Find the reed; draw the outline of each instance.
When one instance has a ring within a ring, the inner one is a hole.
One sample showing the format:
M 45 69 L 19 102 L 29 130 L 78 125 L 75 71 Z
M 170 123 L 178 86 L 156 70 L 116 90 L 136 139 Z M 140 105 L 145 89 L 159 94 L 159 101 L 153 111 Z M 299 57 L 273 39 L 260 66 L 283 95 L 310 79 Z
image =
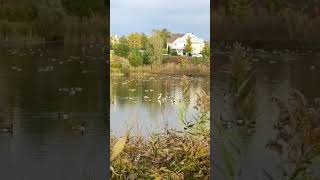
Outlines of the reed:
M 288 101 L 283 101 L 279 98 L 273 96 L 272 101 L 279 107 L 279 117 L 274 125 L 274 129 L 276 133 L 276 137 L 269 142 L 266 146 L 267 147 L 278 154 L 282 160 L 281 165 L 283 168 L 283 178 L 291 180 L 306 179 L 317 179 L 314 169 L 316 163 L 320 155 L 320 126 L 318 122 L 320 115 L 320 103 L 319 99 L 315 99 L 314 102 L 309 103 L 301 92 L 297 90 L 293 90 L 290 94 L 290 97 Z M 286 103 L 289 102 L 289 105 Z
M 113 136 L 110 143 L 112 148 L 111 153 L 111 169 L 112 179 L 176 179 L 209 179 L 210 169 L 210 150 L 209 109 L 211 108 L 208 107 L 210 98 L 205 92 L 198 93 L 198 102 L 197 108 L 199 112 L 198 116 L 193 120 L 186 120 L 185 118 L 180 118 L 184 131 L 179 131 L 174 129 L 170 129 L 166 127 L 162 133 L 155 133 L 146 139 L 139 136 L 131 136 L 130 129 L 128 131 L 123 137 L 119 138 Z M 178 108 L 182 111 L 178 112 L 182 117 L 185 112 L 185 108 Z
M 251 128 L 255 127 L 255 74 L 252 67 L 250 55 L 247 53 L 247 49 L 239 43 L 235 43 L 231 52 L 230 58 L 231 62 L 230 70 L 228 72 L 231 78 L 230 84 L 231 92 L 231 97 L 234 99 L 233 104 L 236 114 L 236 119 L 235 123 L 240 126 L 243 126 L 251 129 Z

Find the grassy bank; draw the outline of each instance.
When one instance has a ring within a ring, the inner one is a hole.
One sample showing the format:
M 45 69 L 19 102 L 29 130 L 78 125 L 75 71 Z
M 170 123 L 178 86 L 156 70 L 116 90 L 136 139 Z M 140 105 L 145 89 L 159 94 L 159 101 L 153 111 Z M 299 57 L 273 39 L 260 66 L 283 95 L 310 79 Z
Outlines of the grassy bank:
M 154 134 L 147 138 L 144 138 L 139 135 L 134 135 L 130 134 L 130 130 L 123 136 L 119 138 L 115 136 L 111 137 L 111 169 L 112 179 L 169 179 L 179 180 L 180 179 L 209 179 L 210 169 L 210 119 L 210 96 L 203 92 L 199 94 L 196 108 L 198 112 L 197 116 L 191 120 L 186 120 L 184 115 L 186 112 L 181 103 L 179 106 L 179 120 L 185 131 L 178 131 L 173 129 L 165 128 L 162 133 Z
M 194 76 L 201 76 L 205 77 L 209 76 L 210 72 L 210 66 L 208 62 L 202 63 L 196 63 L 201 61 L 197 59 L 187 59 L 183 57 L 179 57 L 179 61 L 173 60 L 167 60 L 164 64 L 144 65 L 136 67 L 131 66 L 127 59 L 114 55 L 112 55 L 111 60 L 111 76 L 121 76 L 126 75 L 135 76 L 156 75 L 154 74 L 163 75 L 172 75 L 172 76 L 176 75 L 181 76 L 179 75 Z M 173 58 L 176 59 L 178 58 Z
M 130 75 L 137 76 L 141 76 L 153 74 L 164 75 L 177 75 L 196 76 L 209 76 L 210 71 L 210 67 L 209 67 L 205 65 L 198 65 L 188 64 L 182 67 L 179 65 L 172 63 L 169 63 L 161 65 L 148 66 L 134 67 L 130 69 Z

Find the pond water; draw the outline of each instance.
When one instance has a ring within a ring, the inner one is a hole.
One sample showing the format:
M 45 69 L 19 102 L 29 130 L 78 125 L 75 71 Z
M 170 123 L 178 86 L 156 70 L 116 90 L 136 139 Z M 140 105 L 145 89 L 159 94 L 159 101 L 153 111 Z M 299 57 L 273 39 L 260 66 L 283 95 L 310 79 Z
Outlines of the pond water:
M 255 132 L 250 135 L 245 133 L 236 127 L 229 129 L 225 129 L 226 134 L 230 135 L 229 141 L 231 141 L 239 147 L 240 155 L 234 152 L 235 165 L 242 170 L 236 176 L 240 175 L 238 179 L 244 180 L 251 179 L 268 179 L 264 171 L 268 172 L 276 179 L 280 179 L 281 174 L 279 157 L 276 153 L 264 147 L 272 137 L 273 139 L 275 135 L 273 128 L 275 120 L 277 120 L 279 111 L 277 107 L 270 99 L 273 96 L 279 97 L 283 100 L 288 99 L 288 94 L 291 88 L 297 89 L 303 93 L 309 101 L 320 96 L 320 68 L 319 53 L 295 54 L 284 53 L 278 54 L 274 54 L 269 52 L 261 53 L 257 52 L 253 54 L 254 58 L 254 67 L 256 74 L 256 112 L 257 116 Z M 217 62 L 215 68 L 213 80 L 214 82 L 213 88 L 214 104 L 216 104 L 213 115 L 216 120 L 221 116 L 225 119 L 232 119 L 232 111 L 229 104 L 224 97 L 224 93 L 228 93 L 228 76 L 221 70 L 224 65 L 228 63 L 228 55 L 223 53 L 216 53 L 214 58 Z M 215 136 L 213 141 L 215 149 L 215 164 L 220 167 L 223 167 L 224 162 L 220 154 L 222 154 L 221 143 L 228 141 L 222 137 Z M 220 173 L 216 173 L 216 179 L 223 179 Z
M 107 144 L 106 140 L 107 126 L 105 114 L 106 110 L 105 63 L 102 49 L 102 45 L 78 45 L 45 44 L 41 45 L 30 45 L 26 46 L 10 45 L 1 47 L 0 54 L 0 157 L 0 179 L 21 180 L 27 180 L 44 179 L 48 180 L 93 179 L 106 179 L 106 153 Z M 13 134 L 3 131 L 13 123 Z M 79 127 L 83 121 L 84 133 Z
M 182 77 L 162 76 L 147 76 L 145 77 L 113 77 L 111 80 L 111 96 L 110 119 L 111 132 L 115 135 L 120 136 L 124 134 L 128 129 L 130 127 L 134 126 L 133 133 L 146 137 L 155 132 L 162 132 L 166 127 L 170 128 L 181 129 L 178 116 L 178 107 L 181 102 L 185 102 L 186 104 L 186 120 L 192 120 L 197 113 L 196 109 L 194 107 L 197 96 L 196 94 L 203 90 L 207 93 L 209 92 L 209 78 L 187 78 L 188 86 L 182 84 Z M 188 91 L 183 92 L 186 87 L 188 87 Z M 190 100 L 191 101 L 186 102 L 185 99 Z

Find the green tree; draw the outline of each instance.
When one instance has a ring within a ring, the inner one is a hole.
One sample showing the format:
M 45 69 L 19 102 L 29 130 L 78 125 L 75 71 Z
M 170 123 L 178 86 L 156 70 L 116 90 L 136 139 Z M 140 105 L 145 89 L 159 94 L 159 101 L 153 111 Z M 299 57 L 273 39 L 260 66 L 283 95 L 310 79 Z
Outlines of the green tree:
M 163 48 L 166 48 L 167 46 L 167 41 L 170 37 L 170 33 L 171 35 L 170 31 L 169 31 L 165 28 L 163 29 L 157 30 L 153 30 L 153 33 L 158 34 L 159 34 L 162 39 L 163 44 Z
M 143 59 L 142 55 L 139 50 L 140 49 L 135 49 L 137 48 L 133 49 L 132 49 L 129 54 L 128 57 L 128 58 L 130 65 L 135 67 L 139 66 L 143 64 Z
M 150 64 L 151 63 L 150 58 L 151 60 L 151 52 L 149 50 L 145 50 L 143 54 L 143 64 Z
M 210 59 L 210 44 L 207 42 L 206 42 L 204 47 L 202 51 L 202 56 L 206 58 L 208 58 L 209 57 Z
M 185 47 L 185 51 L 188 56 L 191 56 L 192 54 L 192 44 L 191 39 L 188 35 L 187 40 Z
M 128 57 L 130 50 L 130 48 L 128 44 L 127 38 L 124 36 L 123 36 L 119 39 L 119 43 L 113 45 L 113 49 L 116 55 L 126 58 Z
M 162 36 L 158 33 L 152 33 L 154 34 L 150 37 L 149 42 L 148 50 L 151 52 L 151 59 L 150 57 L 151 63 L 156 64 L 160 64 L 162 61 L 163 49 L 164 51 L 163 44 L 163 40 Z
M 149 42 L 148 43 L 148 38 L 143 32 L 141 35 L 141 39 L 142 49 L 145 50 L 146 50 Z
M 128 38 L 128 44 L 131 49 L 142 49 L 142 39 L 140 34 L 136 33 L 130 33 L 132 34 L 128 35 L 127 40 Z

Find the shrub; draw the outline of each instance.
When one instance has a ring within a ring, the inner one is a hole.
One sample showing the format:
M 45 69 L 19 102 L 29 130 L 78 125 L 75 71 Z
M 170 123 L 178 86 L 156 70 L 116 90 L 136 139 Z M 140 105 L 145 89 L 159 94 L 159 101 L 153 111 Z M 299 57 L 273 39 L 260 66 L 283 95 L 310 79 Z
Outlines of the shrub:
M 129 61 L 126 59 L 122 57 L 117 56 L 112 54 L 110 54 L 110 58 L 111 62 L 110 65 L 111 69 L 114 73 L 114 71 L 120 72 L 119 71 L 124 74 L 127 75 L 130 73 L 130 66 L 131 68 Z
M 58 11 L 53 10 L 49 10 L 49 8 L 43 8 L 39 10 L 39 15 L 35 20 L 33 24 L 33 29 L 36 34 L 48 41 L 52 40 L 56 40 L 62 38 L 64 29 L 63 28 L 63 21 L 61 21 L 62 17 L 62 14 Z
M 189 59 L 185 58 L 181 58 L 179 63 L 181 68 L 185 68 L 186 66 L 190 64 L 190 63 Z
M 138 49 L 134 49 L 129 53 L 128 58 L 130 65 L 134 66 L 135 67 L 139 66 L 143 64 L 143 58 L 139 50 Z
M 119 43 L 115 44 L 113 48 L 114 51 L 116 55 L 127 58 L 129 54 L 130 50 L 130 48 L 128 44 L 127 39 L 125 37 L 121 37 L 119 40 Z
M 210 58 L 208 57 L 192 57 L 191 62 L 194 64 L 209 64 L 210 62 Z
M 148 51 L 144 51 L 143 56 L 143 64 L 150 64 L 151 63 L 150 58 L 151 60 L 151 53 Z
M 171 56 L 178 56 L 178 54 L 176 50 L 171 50 L 170 53 Z

